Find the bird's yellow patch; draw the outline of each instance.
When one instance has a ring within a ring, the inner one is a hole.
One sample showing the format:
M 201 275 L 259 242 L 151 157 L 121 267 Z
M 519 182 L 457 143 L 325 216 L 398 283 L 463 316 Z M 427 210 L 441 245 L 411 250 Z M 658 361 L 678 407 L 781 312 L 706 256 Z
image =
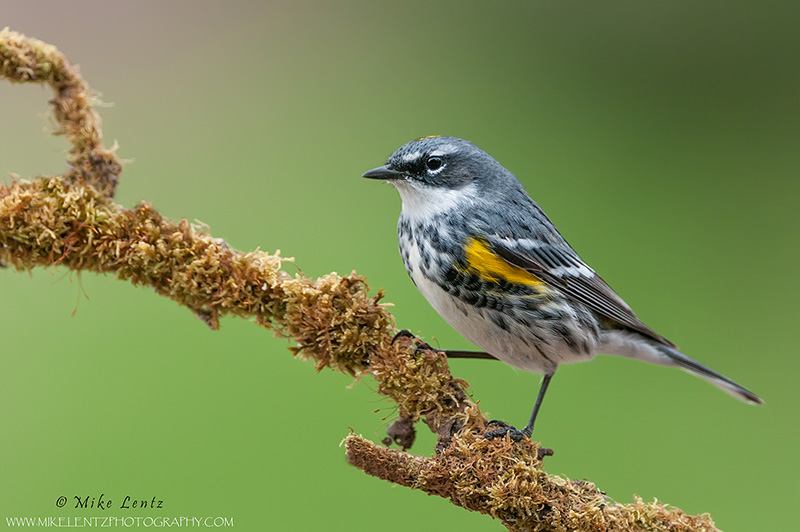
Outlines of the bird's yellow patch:
M 415 139 L 418 141 L 435 138 L 439 138 L 443 135 L 429 135 L 431 136 L 426 136 Z
M 523 284 L 536 287 L 540 289 L 545 288 L 544 282 L 529 272 L 508 262 L 492 251 L 485 240 L 477 238 L 470 238 L 467 243 L 465 249 L 467 267 L 481 278 L 485 280 L 496 281 L 501 279 L 511 283 Z

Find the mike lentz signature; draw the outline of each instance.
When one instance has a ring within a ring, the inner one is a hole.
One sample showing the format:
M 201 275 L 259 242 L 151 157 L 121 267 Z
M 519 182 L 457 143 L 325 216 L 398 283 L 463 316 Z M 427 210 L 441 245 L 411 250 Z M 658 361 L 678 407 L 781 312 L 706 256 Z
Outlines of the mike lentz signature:
M 164 501 L 154 497 L 150 499 L 136 498 L 126 495 L 120 504 L 115 507 L 112 499 L 106 497 L 102 492 L 99 497 L 74 495 L 73 499 L 75 502 L 74 509 L 99 509 L 104 510 L 113 508 L 124 509 L 162 509 Z M 59 508 L 67 505 L 67 498 L 62 496 L 57 499 L 56 504 Z

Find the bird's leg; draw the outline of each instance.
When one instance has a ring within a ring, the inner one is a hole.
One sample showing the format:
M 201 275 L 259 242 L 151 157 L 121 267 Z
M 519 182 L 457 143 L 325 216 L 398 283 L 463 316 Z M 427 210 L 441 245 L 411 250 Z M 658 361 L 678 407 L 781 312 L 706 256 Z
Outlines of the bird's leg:
M 521 431 L 501 421 L 493 420 L 488 422 L 487 425 L 497 425 L 503 428 L 490 431 L 485 434 L 485 439 L 491 439 L 504 436 L 508 434 L 513 441 L 519 441 L 526 437 L 531 437 L 535 421 L 544 397 L 553 374 L 545 374 L 543 378 L 542 383 L 529 422 Z
M 500 360 L 490 354 L 485 352 L 475 351 L 451 350 L 440 350 L 449 358 L 475 359 L 496 360 Z
M 480 359 L 493 360 L 497 360 L 497 358 L 485 352 L 456 350 L 445 350 L 435 349 L 417 337 L 407 329 L 399 330 L 392 340 L 392 345 L 398 338 L 405 337 L 414 338 L 417 342 L 415 351 L 424 350 L 428 350 L 442 352 L 449 358 Z
M 535 421 L 544 397 L 553 374 L 545 374 L 543 377 L 542 383 L 529 421 L 522 431 L 526 436 L 530 437 L 532 434 Z

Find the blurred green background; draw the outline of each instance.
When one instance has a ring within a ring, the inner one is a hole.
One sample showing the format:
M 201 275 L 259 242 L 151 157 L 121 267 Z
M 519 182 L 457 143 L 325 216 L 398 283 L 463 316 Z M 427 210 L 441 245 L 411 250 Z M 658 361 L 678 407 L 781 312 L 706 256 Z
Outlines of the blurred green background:
M 800 154 L 800 3 L 764 2 L 306 2 L 16 2 L 2 5 L 0 24 L 60 47 L 111 107 L 101 109 L 106 140 L 127 160 L 116 199 L 128 207 L 146 199 L 168 217 L 200 220 L 237 249 L 279 249 L 309 275 L 358 270 L 393 303 L 397 323 L 446 348 L 471 347 L 432 311 L 407 278 L 396 250 L 395 224 L 401 202 L 392 187 L 359 178 L 407 140 L 432 133 L 459 136 L 477 143 L 518 176 L 572 244 L 637 311 L 642 319 L 698 359 L 760 393 L 767 406 L 752 408 L 681 372 L 610 357 L 561 369 L 552 384 L 535 436 L 557 452 L 545 465 L 549 472 L 591 480 L 618 501 L 656 497 L 693 513 L 709 512 L 725 531 L 796 530 L 794 486 L 798 468 L 798 213 Z M 27 273 L 0 270 L 0 529 L 6 516 L 103 515 L 71 509 L 73 496 L 104 496 L 117 506 L 125 496 L 163 499 L 165 509 L 149 513 L 109 510 L 109 515 L 227 516 L 242 530 L 503 530 L 499 523 L 424 494 L 378 481 L 347 465 L 339 442 L 351 429 L 379 441 L 396 410 L 376 394 L 369 379 L 349 389 L 350 379 L 291 358 L 285 341 L 244 320 L 225 319 L 219 332 L 211 332 L 187 310 L 145 289 L 105 277 L 50 268 Z M 29 176 L 62 172 L 65 140 L 47 136 L 48 89 L 1 83 L 0 171 Z M 539 379 L 501 364 L 454 360 L 453 374 L 467 380 L 485 412 L 520 424 L 527 418 Z M 422 427 L 415 453 L 431 454 L 433 439 Z M 70 498 L 68 509 L 55 508 L 60 495 Z

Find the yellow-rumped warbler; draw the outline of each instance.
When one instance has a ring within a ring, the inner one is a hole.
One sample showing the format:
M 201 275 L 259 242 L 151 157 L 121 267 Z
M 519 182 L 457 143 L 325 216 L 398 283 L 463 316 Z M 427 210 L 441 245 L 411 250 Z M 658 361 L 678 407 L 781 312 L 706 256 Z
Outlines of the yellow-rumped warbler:
M 414 283 L 435 310 L 464 337 L 494 357 L 522 370 L 545 374 L 529 423 L 521 432 L 507 425 L 493 436 L 508 431 L 517 439 L 532 434 L 534 421 L 551 378 L 560 364 L 590 360 L 597 354 L 614 354 L 667 366 L 675 366 L 699 376 L 748 403 L 764 404 L 757 395 L 678 351 L 675 345 L 643 324 L 623 300 L 574 251 L 512 173 L 485 152 L 468 141 L 451 137 L 426 137 L 412 141 L 396 150 L 385 165 L 365 173 L 363 177 L 388 181 L 397 188 L 403 203 L 398 225 L 399 247 L 405 267 Z

